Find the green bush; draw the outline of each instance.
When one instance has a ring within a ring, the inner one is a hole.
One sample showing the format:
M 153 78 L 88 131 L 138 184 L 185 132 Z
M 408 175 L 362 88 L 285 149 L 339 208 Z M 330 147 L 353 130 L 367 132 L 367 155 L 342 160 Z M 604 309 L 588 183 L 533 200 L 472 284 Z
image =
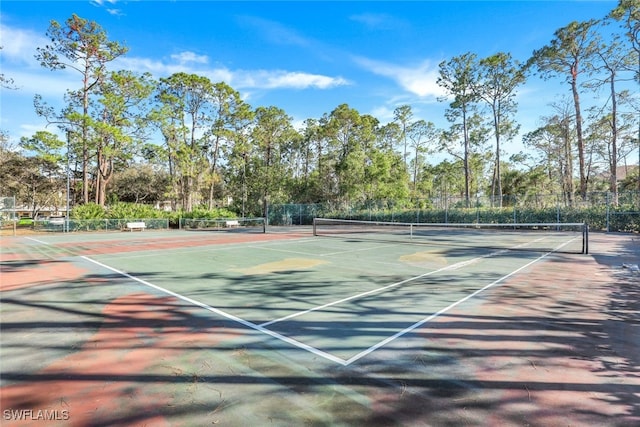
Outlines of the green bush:
M 105 208 L 95 203 L 90 203 L 77 206 L 71 211 L 71 218 L 77 220 L 92 220 L 111 219 L 132 220 L 136 219 L 145 220 L 155 219 L 162 220 L 169 220 L 169 227 L 178 227 L 180 218 L 203 219 L 237 218 L 238 214 L 225 208 L 217 208 L 209 210 L 204 208 L 197 208 L 190 212 L 169 212 L 156 209 L 150 205 L 122 202 L 115 202 Z M 81 227 L 88 227 L 91 229 L 105 227 L 97 222 L 88 225 L 85 222 Z
M 166 217 L 163 212 L 149 205 L 121 202 L 116 202 L 108 207 L 107 211 L 107 215 L 109 218 L 132 219 L 141 219 L 164 218 Z
M 203 208 L 196 208 L 191 212 L 184 212 L 180 215 L 184 218 L 195 219 L 208 219 L 231 218 L 236 218 L 237 214 L 225 208 L 215 208 L 210 210 Z
M 71 218 L 80 220 L 85 219 L 101 219 L 105 218 L 106 211 L 103 207 L 95 203 L 88 203 L 74 207 L 71 213 Z
M 26 218 L 20 218 L 17 224 L 19 226 L 29 226 L 33 225 L 34 222 L 33 219 L 25 217 Z

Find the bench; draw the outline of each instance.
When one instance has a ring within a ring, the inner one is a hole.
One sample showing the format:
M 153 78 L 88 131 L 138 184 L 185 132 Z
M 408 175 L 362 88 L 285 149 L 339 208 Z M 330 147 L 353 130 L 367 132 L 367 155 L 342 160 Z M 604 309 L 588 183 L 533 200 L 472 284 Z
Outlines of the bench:
M 237 227 L 240 225 L 238 220 L 226 220 L 225 222 L 225 226 L 228 227 Z
M 146 228 L 146 224 L 143 222 L 128 222 L 126 225 L 126 229 L 133 232 L 134 230 L 138 230 L 142 231 Z
M 63 226 L 65 223 L 65 218 L 61 217 L 53 217 L 49 219 L 49 224 L 53 226 Z

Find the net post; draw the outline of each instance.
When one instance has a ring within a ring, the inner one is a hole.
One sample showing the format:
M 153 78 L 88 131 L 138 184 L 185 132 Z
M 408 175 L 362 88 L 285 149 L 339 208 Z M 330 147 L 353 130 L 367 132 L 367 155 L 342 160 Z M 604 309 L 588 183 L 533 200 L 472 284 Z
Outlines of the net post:
M 315 216 L 313 219 L 313 236 L 317 236 L 316 223 L 317 218 Z
M 588 223 L 585 222 L 583 225 L 583 254 L 587 254 L 589 253 L 588 242 L 589 228 Z
M 414 239 L 413 238 L 413 223 L 411 223 L 410 226 L 410 240 Z
M 263 219 L 262 224 L 262 233 L 266 233 L 266 219 L 267 218 Z

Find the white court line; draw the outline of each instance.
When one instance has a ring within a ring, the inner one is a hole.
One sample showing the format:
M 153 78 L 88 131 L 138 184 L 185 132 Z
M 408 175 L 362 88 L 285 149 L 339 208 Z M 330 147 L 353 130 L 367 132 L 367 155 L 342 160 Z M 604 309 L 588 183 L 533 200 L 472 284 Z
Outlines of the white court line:
M 291 250 L 281 249 L 273 247 L 267 246 L 258 246 L 252 245 L 247 247 L 260 250 L 266 250 L 274 252 L 287 253 L 291 253 L 299 255 L 312 256 L 317 256 L 317 254 L 308 252 L 304 252 L 295 250 Z
M 174 297 L 217 314 L 247 327 L 263 333 L 292 345 L 339 364 L 345 366 L 346 364 L 345 360 L 333 355 L 298 341 L 267 329 L 261 326 L 245 320 L 193 299 L 153 284 L 149 282 L 131 275 L 85 256 L 81 256 L 81 258 L 135 281 Z
M 554 253 L 575 239 L 558 246 L 552 251 L 546 253 L 504 276 L 466 296 L 433 314 L 421 320 L 372 346 L 369 348 L 357 354 L 346 361 L 345 366 L 350 364 L 369 354 L 392 341 L 412 331 L 446 312 L 460 304 L 474 297 L 484 291 L 500 283 L 524 269 Z
M 35 242 L 49 246 L 51 246 L 51 244 L 47 242 L 37 239 L 29 237 L 27 237 L 24 239 L 35 241 Z
M 301 243 L 311 242 L 316 241 L 316 237 L 302 237 L 298 238 L 284 239 L 274 240 L 270 240 L 251 242 L 247 242 L 253 244 L 258 247 L 266 247 L 282 245 L 286 245 L 292 242 Z
M 67 253 L 72 256 L 76 256 L 78 254 L 71 250 L 71 249 L 58 246 L 54 243 L 51 243 L 47 242 L 34 238 L 28 237 L 24 238 L 33 241 L 42 245 L 49 246 L 55 248 L 61 252 L 63 252 Z M 51 254 L 47 254 L 38 249 L 40 253 L 52 259 L 56 258 Z
M 558 246 L 552 251 L 548 252 L 504 276 L 442 309 L 387 338 L 346 360 L 291 338 L 265 328 L 265 326 L 282 320 L 310 312 L 325 307 L 390 288 L 437 272 L 452 269 L 457 269 L 475 262 L 481 259 L 495 256 L 510 251 L 505 249 L 491 253 L 469 260 L 454 264 L 450 266 L 383 287 L 299 313 L 280 319 L 258 325 L 193 299 L 153 284 L 85 256 L 79 257 L 90 262 L 147 286 L 179 299 L 217 314 L 223 317 L 260 332 L 338 364 L 346 366 L 362 358 L 394 340 L 412 331 L 462 303 L 474 297 L 484 291 L 498 284 L 517 273 L 564 247 L 575 239 Z M 26 238 L 47 245 L 51 244 L 32 238 Z
M 322 254 L 320 255 L 326 257 L 352 253 L 359 252 L 375 250 L 403 245 L 406 243 L 396 243 L 394 244 L 390 244 L 378 245 L 367 247 L 361 249 L 357 249 L 345 250 L 334 252 Z
M 508 250 L 500 250 L 475 258 L 457 263 L 413 277 L 382 287 L 348 297 L 319 306 L 314 307 L 300 312 L 294 313 L 284 317 L 260 324 L 259 326 L 264 327 L 286 320 L 306 314 L 332 306 L 338 304 L 360 298 L 392 288 L 425 277 L 444 271 L 455 270 L 466 266 L 485 258 L 496 256 L 507 251 Z

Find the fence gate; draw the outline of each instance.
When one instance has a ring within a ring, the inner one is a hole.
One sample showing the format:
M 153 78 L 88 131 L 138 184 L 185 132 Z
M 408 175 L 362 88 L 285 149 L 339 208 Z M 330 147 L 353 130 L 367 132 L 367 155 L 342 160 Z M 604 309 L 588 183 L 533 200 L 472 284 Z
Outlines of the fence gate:
M 7 229 L 13 229 L 13 236 L 16 232 L 16 224 L 18 219 L 16 213 L 15 197 L 6 197 L 0 196 L 0 227 L 2 230 Z

